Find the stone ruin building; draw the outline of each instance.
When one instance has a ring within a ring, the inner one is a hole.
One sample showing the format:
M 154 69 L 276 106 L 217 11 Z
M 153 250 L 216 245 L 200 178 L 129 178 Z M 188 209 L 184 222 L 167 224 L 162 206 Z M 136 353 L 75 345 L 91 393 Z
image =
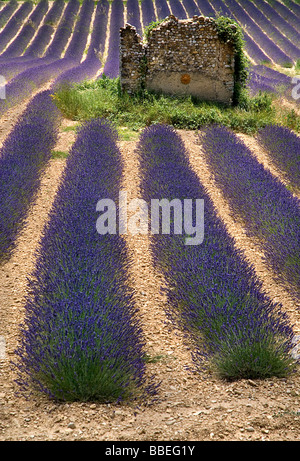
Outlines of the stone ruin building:
M 234 87 L 234 50 L 231 42 L 224 43 L 220 40 L 213 18 L 198 16 L 185 20 L 180 20 L 171 15 L 151 31 L 147 43 L 143 42 L 142 38 L 137 33 L 135 27 L 129 24 L 120 30 L 120 81 L 122 90 L 132 94 L 143 88 L 154 91 L 168 94 L 191 95 L 203 100 L 217 101 L 228 104 L 232 102 Z

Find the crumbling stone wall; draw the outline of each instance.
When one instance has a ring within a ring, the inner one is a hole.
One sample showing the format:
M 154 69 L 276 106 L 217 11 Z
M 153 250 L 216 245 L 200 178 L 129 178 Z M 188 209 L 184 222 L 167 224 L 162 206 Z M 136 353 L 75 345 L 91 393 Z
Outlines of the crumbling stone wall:
M 172 15 L 152 30 L 148 42 L 144 43 L 132 25 L 128 24 L 120 30 L 120 80 L 122 89 L 131 94 L 143 87 L 150 90 L 172 94 L 190 94 L 202 99 L 230 103 L 232 100 L 234 88 L 234 51 L 233 46 L 230 42 L 224 43 L 219 38 L 213 18 L 207 18 L 203 16 L 198 16 L 185 20 L 179 20 Z

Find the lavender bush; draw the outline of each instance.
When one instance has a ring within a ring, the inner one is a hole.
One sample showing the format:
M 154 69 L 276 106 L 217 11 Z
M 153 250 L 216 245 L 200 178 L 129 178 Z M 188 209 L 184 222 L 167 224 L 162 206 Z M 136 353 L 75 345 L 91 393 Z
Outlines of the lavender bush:
M 43 24 L 42 24 L 32 42 L 23 54 L 24 58 L 30 58 L 41 57 L 45 51 L 46 48 L 50 42 L 52 37 L 55 33 L 56 27 L 61 17 L 64 7 L 64 0 L 56 0 L 53 4 L 48 13 L 45 17 Z
M 0 193 L 1 197 L 0 248 L 0 262 L 9 258 L 15 246 L 16 240 L 24 224 L 29 209 L 39 188 L 41 175 L 51 157 L 51 151 L 54 147 L 57 137 L 60 117 L 59 112 L 52 102 L 48 92 L 44 92 L 35 97 L 31 102 L 5 141 L 0 152 Z
M 281 65 L 288 65 L 293 66 L 293 62 L 291 58 L 278 47 L 261 29 L 240 5 L 234 0 L 226 0 L 226 4 L 232 13 L 235 17 L 238 23 L 244 28 L 246 24 L 247 29 L 247 33 L 256 41 L 263 50 L 276 64 Z
M 300 6 L 293 1 L 289 0 L 289 5 L 288 7 L 279 1 L 278 0 L 274 0 L 273 2 L 272 0 L 272 5 L 273 9 L 279 13 L 285 20 L 299 32 L 300 32 L 300 26 L 299 22 L 300 12 Z
M 120 28 L 124 26 L 124 6 L 122 0 L 114 0 L 112 4 L 111 18 L 110 29 L 110 39 L 107 58 L 105 64 L 103 73 L 110 78 L 114 78 L 118 77 L 119 73 L 119 50 L 120 38 L 119 34 Z M 101 75 L 99 78 L 103 77 Z
M 188 17 L 192 17 L 195 15 L 199 15 L 199 9 L 195 1 L 193 0 L 182 0 L 183 5 L 187 11 Z
M 107 402 L 155 394 L 155 386 L 145 378 L 144 341 L 140 320 L 133 301 L 133 292 L 128 286 L 127 275 L 130 259 L 123 238 L 118 235 L 99 235 L 96 229 L 96 202 L 102 198 L 111 198 L 117 202 L 123 166 L 121 156 L 116 144 L 116 134 L 107 121 L 93 120 L 82 126 L 68 158 L 64 176 L 50 214 L 50 219 L 44 230 L 37 256 L 36 269 L 32 275 L 31 290 L 26 306 L 26 315 L 22 330 L 22 341 L 17 351 L 19 376 L 18 382 L 25 393 L 33 389 L 46 393 L 50 398 L 67 401 L 96 401 Z
M 209 17 L 213 17 L 215 16 L 215 12 L 212 6 L 208 0 L 196 0 L 196 2 L 202 15 Z
M 159 125 L 154 125 L 145 129 L 141 136 L 138 148 L 142 178 L 141 183 L 142 196 L 149 203 L 152 198 L 204 200 L 204 224 L 205 232 L 203 244 L 197 245 L 184 245 L 185 234 L 176 234 L 172 228 L 170 234 L 151 234 L 151 247 L 153 262 L 163 273 L 167 282 L 166 290 L 168 301 L 167 313 L 170 319 L 181 327 L 187 336 L 191 350 L 195 368 L 200 372 L 205 364 L 217 372 L 222 378 L 231 379 L 282 376 L 292 371 L 294 364 L 290 355 L 293 333 L 287 316 L 282 310 L 280 304 L 272 302 L 262 291 L 261 284 L 256 277 L 253 267 L 249 265 L 242 252 L 237 249 L 224 224 L 219 218 L 215 207 L 208 194 L 191 168 L 183 142 L 173 128 Z
M 53 92 L 57 91 L 61 86 L 76 83 L 93 78 L 97 73 L 101 67 L 102 63 L 102 57 L 101 55 L 104 50 L 105 45 L 106 29 L 108 18 L 108 12 L 109 6 L 108 1 L 104 0 L 102 2 L 98 2 L 96 9 L 90 44 L 87 53 L 86 59 L 77 66 L 73 67 L 60 75 L 56 80 L 52 86 Z M 93 1 L 89 3 L 90 8 L 89 12 L 92 13 L 93 9 Z M 84 45 L 85 41 L 81 44 Z M 87 38 L 86 33 L 85 36 Z
M 41 0 L 37 5 L 27 21 L 22 28 L 20 32 L 10 45 L 6 49 L 1 55 L 1 59 L 8 57 L 8 58 L 12 58 L 21 55 L 35 34 L 37 29 L 39 26 L 48 9 L 48 0 Z
M 158 21 L 167 17 L 171 14 L 169 6 L 166 0 L 156 0 L 155 4 L 158 17 Z
M 270 6 L 269 14 L 271 15 L 269 18 L 258 8 L 249 0 L 240 0 L 239 2 L 242 7 L 246 10 L 254 21 L 259 25 L 263 32 L 267 34 L 273 41 L 276 44 L 291 58 L 296 62 L 300 55 L 300 49 L 296 44 L 300 42 L 300 36 L 298 36 L 298 41 L 296 38 L 295 44 L 287 38 L 285 34 L 285 30 L 280 31 L 273 24 L 273 10 Z M 288 24 L 287 26 L 288 30 L 290 27 Z M 264 2 L 260 2 L 261 5 Z
M 142 30 L 140 14 L 139 7 L 139 1 L 137 0 L 128 0 L 127 3 L 127 22 L 135 27 L 137 32 L 141 37 L 142 35 Z
M 39 88 L 50 80 L 55 79 L 61 74 L 69 69 L 79 65 L 81 60 L 86 42 L 89 32 L 89 27 L 91 19 L 93 0 L 84 0 L 80 12 L 79 18 L 77 22 L 69 44 L 64 57 L 60 59 L 53 61 L 48 64 L 43 64 L 39 66 L 27 69 L 19 74 L 10 81 L 6 87 L 6 99 L 0 102 L 0 114 L 2 115 L 9 109 L 32 95 L 33 90 Z
M 10 0 L 4 7 L 1 11 L 0 14 L 0 28 L 3 27 L 18 7 L 18 3 L 17 0 Z
M 181 3 L 180 0 L 170 0 L 169 2 L 169 6 L 173 15 L 177 17 L 179 19 L 186 19 L 186 14 L 184 8 L 183 8 Z
M 299 252 L 300 230 L 300 211 L 299 202 L 285 186 L 256 160 L 250 149 L 232 132 L 225 127 L 211 126 L 204 130 L 202 140 L 206 159 L 213 172 L 217 184 L 222 190 L 229 204 L 232 214 L 243 223 L 247 235 L 258 240 L 263 250 L 265 262 L 275 275 L 278 281 L 286 285 L 296 300 L 300 300 L 300 257 Z
M 0 55 L 0 74 L 5 76 L 7 81 L 23 71 L 32 68 L 40 66 L 43 64 L 49 64 L 54 61 L 59 59 L 71 35 L 73 26 L 79 6 L 78 0 L 71 0 L 66 7 L 63 17 L 56 30 L 53 40 L 47 49 L 44 58 L 35 57 L 31 58 L 30 53 L 37 53 L 43 48 L 43 40 L 40 36 L 33 40 L 32 44 L 32 48 L 30 51 L 31 45 L 28 49 L 29 52 L 20 57 L 11 59 L 6 58 L 2 59 Z M 52 26 L 46 24 L 42 27 L 47 27 L 47 35 L 49 36 L 50 31 L 52 36 Z M 53 7 L 60 4 L 60 1 L 54 3 Z
M 153 1 L 151 0 L 142 0 L 141 5 L 143 22 L 143 26 L 145 27 L 152 22 L 156 21 L 155 11 L 154 8 Z
M 257 139 L 263 148 L 266 149 L 271 159 L 284 175 L 287 180 L 290 184 L 292 189 L 296 192 L 300 193 L 300 138 L 288 128 L 277 125 L 270 125 L 259 131 L 257 135 Z
M 276 10 L 276 5 L 271 6 L 267 2 L 263 2 L 253 1 L 256 5 L 274 25 L 288 38 L 292 41 L 295 45 L 300 43 L 300 36 L 299 32 L 280 15 Z
M 60 58 L 72 34 L 77 15 L 79 11 L 80 5 L 79 0 L 70 0 L 67 5 L 62 19 L 59 24 L 58 28 L 54 37 L 50 45 L 47 49 L 45 54 L 45 58 L 58 59 Z

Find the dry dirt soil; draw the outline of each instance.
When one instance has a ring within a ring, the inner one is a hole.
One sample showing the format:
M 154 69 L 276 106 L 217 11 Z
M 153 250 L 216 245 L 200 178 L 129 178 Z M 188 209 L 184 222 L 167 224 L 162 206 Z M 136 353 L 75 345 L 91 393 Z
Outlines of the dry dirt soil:
M 49 401 L 44 395 L 38 395 L 30 401 L 16 394 L 17 388 L 9 361 L 14 360 L 14 350 L 18 343 L 19 327 L 24 315 L 24 299 L 27 289 L 27 279 L 35 265 L 35 252 L 65 165 L 65 159 L 52 159 L 42 179 L 40 190 L 28 217 L 27 223 L 20 236 L 14 254 L 8 262 L 0 267 L 0 334 L 6 339 L 6 357 L 0 360 L 0 441 L 7 441 L 296 441 L 300 439 L 300 371 L 285 379 L 249 380 L 226 382 L 210 374 L 194 375 L 186 370 L 191 364 L 191 358 L 180 331 L 170 324 L 164 313 L 165 299 L 160 290 L 164 282 L 162 275 L 154 270 L 150 257 L 148 235 L 125 236 L 135 261 L 128 279 L 135 291 L 136 303 L 140 311 L 147 343 L 147 353 L 155 360 L 148 364 L 150 374 L 155 374 L 157 382 L 161 382 L 157 403 L 150 405 L 146 402 L 119 404 L 77 403 L 60 403 Z M 237 245 L 242 248 L 263 282 L 265 289 L 275 301 L 279 301 L 290 316 L 296 334 L 300 333 L 300 317 L 299 308 L 284 288 L 275 283 L 273 275 L 265 268 L 258 245 L 246 237 L 244 230 L 231 214 L 222 192 L 215 186 L 213 176 L 207 167 L 195 132 L 179 131 L 189 152 L 191 164 L 207 188 Z M 135 149 L 136 140 L 118 142 L 125 162 L 124 184 L 129 200 L 138 196 L 139 171 Z M 75 132 L 64 130 L 72 123 L 65 120 L 62 126 L 56 150 L 65 151 L 70 149 L 75 138 Z M 264 164 L 280 177 L 280 172 L 276 171 L 265 153 L 261 151 L 253 137 L 240 135 Z M 8 133 L 21 110 L 17 114 L 11 113 L 0 124 L 0 144 Z

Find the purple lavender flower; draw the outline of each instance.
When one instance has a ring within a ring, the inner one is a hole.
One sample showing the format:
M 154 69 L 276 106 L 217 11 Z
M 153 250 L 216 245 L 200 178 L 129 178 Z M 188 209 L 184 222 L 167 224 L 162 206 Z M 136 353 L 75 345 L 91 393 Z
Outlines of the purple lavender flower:
M 300 6 L 296 3 L 294 1 L 290 0 L 289 1 L 288 7 L 279 1 L 278 0 L 274 0 L 273 2 L 272 0 L 272 5 L 273 9 L 279 13 L 285 20 L 299 32 L 300 32 L 299 18 L 300 16 Z
M 97 73 L 101 67 L 102 63 L 101 58 L 101 54 L 104 50 L 105 43 L 106 27 L 108 19 L 108 11 L 109 5 L 107 1 L 98 2 L 94 21 L 90 45 L 89 46 L 86 59 L 77 66 L 73 67 L 60 75 L 52 85 L 52 91 L 55 92 L 61 86 L 76 83 L 93 78 Z
M 152 22 L 156 21 L 155 10 L 154 11 L 153 1 L 151 0 L 143 0 L 141 3 L 142 14 L 143 20 L 143 26 L 145 27 Z
M 144 340 L 140 319 L 133 300 L 133 293 L 127 282 L 128 267 L 131 263 L 124 239 L 118 235 L 99 235 L 96 229 L 96 204 L 100 198 L 110 198 L 116 201 L 121 185 L 123 165 L 120 153 L 116 145 L 117 134 L 106 120 L 93 120 L 82 126 L 68 158 L 62 182 L 50 213 L 49 221 L 45 228 L 37 256 L 36 268 L 31 277 L 31 292 L 25 307 L 26 315 L 22 330 L 21 344 L 16 352 L 19 360 L 15 365 L 19 371 L 18 383 L 25 394 L 33 389 L 46 393 L 51 398 L 58 400 L 97 400 L 102 402 L 117 401 L 130 398 L 155 396 L 156 388 L 153 381 L 145 377 Z
M 300 41 L 300 35 L 298 31 L 283 17 L 276 11 L 276 2 L 271 5 L 266 2 L 262 2 L 254 1 L 256 5 L 275 26 L 295 44 L 298 44 Z M 283 4 L 279 4 L 284 8 L 287 8 Z M 299 25 L 299 19 L 297 23 Z
M 288 65 L 293 65 L 292 59 L 277 46 L 261 29 L 240 5 L 234 0 L 226 0 L 226 4 L 229 9 L 243 29 L 246 27 L 247 32 L 259 45 L 263 50 L 276 64 L 283 65 L 290 64 Z
M 45 18 L 43 24 L 39 29 L 37 33 L 32 42 L 23 54 L 24 58 L 33 58 L 42 56 L 46 48 L 50 42 L 52 37 L 55 33 L 55 27 L 58 23 L 63 11 L 64 7 L 64 0 L 56 0 L 53 4 Z
M 214 365 L 220 375 L 229 379 L 267 377 L 289 373 L 293 367 L 290 355 L 293 333 L 288 317 L 282 310 L 281 305 L 273 302 L 266 296 L 252 266 L 248 263 L 243 253 L 237 249 L 206 190 L 191 168 L 183 142 L 173 128 L 159 125 L 154 125 L 145 129 L 141 136 L 138 148 L 142 178 L 141 183 L 142 197 L 149 203 L 152 198 L 163 199 L 204 199 L 204 217 L 205 235 L 202 245 L 184 245 L 184 235 L 177 234 L 171 229 L 171 234 L 156 234 L 151 236 L 151 250 L 154 264 L 164 273 L 167 285 L 165 289 L 168 299 L 167 315 L 182 328 L 189 342 L 195 367 L 200 371 L 208 358 L 208 366 Z
M 262 147 L 266 149 L 271 159 L 284 175 L 287 180 L 295 191 L 300 192 L 300 138 L 288 128 L 277 125 L 270 125 L 259 131 L 257 138 Z
M 187 17 L 184 9 L 180 1 L 181 0 L 170 0 L 169 2 L 169 6 L 173 15 L 177 17 L 179 19 L 186 19 L 186 17 Z
M 261 27 L 262 31 L 268 35 L 268 37 L 272 39 L 275 44 L 279 46 L 282 50 L 296 62 L 300 55 L 300 49 L 284 35 L 283 36 L 284 30 L 282 32 L 276 28 L 273 24 L 273 12 L 276 14 L 273 9 L 269 5 L 269 14 L 271 15 L 269 18 L 258 8 L 249 0 L 240 0 L 240 4 L 249 14 L 254 21 Z M 295 43 L 300 43 L 300 35 L 299 33 L 297 39 Z M 288 30 L 290 28 L 287 24 Z
M 20 7 L 13 15 L 4 28 L 0 33 L 0 53 L 3 51 L 11 39 L 13 39 L 18 32 L 21 27 L 22 23 L 31 11 L 33 7 L 33 3 L 30 1 L 25 1 Z
M 299 252 L 300 230 L 300 213 L 299 202 L 284 185 L 258 162 L 250 150 L 236 135 L 225 127 L 211 126 L 204 130 L 203 143 L 206 159 L 214 174 L 217 185 L 221 188 L 235 217 L 241 221 L 249 237 L 258 239 L 264 252 L 264 258 L 267 265 L 275 275 L 278 281 L 287 287 L 296 300 L 300 300 L 300 257 Z
M 78 21 L 76 22 L 75 29 L 67 49 L 64 57 L 55 61 L 35 67 L 31 67 L 19 74 L 10 81 L 6 87 L 6 99 L 1 101 L 0 110 L 1 114 L 5 113 L 9 108 L 17 104 L 26 98 L 31 96 L 33 89 L 37 89 L 47 82 L 51 79 L 56 79 L 61 74 L 69 69 L 79 65 L 81 60 L 86 42 L 89 32 L 89 25 L 91 20 L 93 0 L 85 0 L 82 5 Z
M 4 7 L 1 11 L 0 14 L 0 28 L 4 26 L 5 24 L 16 10 L 18 6 L 18 4 L 17 0 L 10 0 Z
M 138 0 L 128 0 L 127 3 L 127 22 L 135 27 L 137 32 L 141 37 L 142 35 L 142 31 L 141 20 L 140 15 L 139 4 Z
M 170 15 L 170 9 L 168 4 L 166 0 L 156 0 L 155 2 L 157 14 L 158 16 L 158 20 L 164 19 Z
M 111 18 L 110 29 L 110 38 L 108 50 L 108 53 L 103 72 L 107 77 L 112 78 L 117 78 L 119 74 L 119 56 L 120 34 L 120 28 L 124 26 L 124 8 L 122 0 L 115 0 L 112 4 Z
M 35 34 L 38 27 L 48 9 L 48 0 L 41 0 L 37 5 L 33 12 L 30 16 L 28 20 L 22 28 L 20 32 L 17 36 L 15 40 L 9 45 L 1 56 L 1 59 L 8 57 L 8 58 L 12 58 L 21 55 L 24 51 L 26 47 Z
M 194 0 L 183 0 L 182 2 L 187 12 L 188 16 L 188 17 L 192 17 L 195 15 L 199 15 L 199 10 L 198 6 Z
M 213 8 L 208 0 L 196 0 L 196 2 L 202 15 L 209 17 L 215 17 L 215 12 Z

